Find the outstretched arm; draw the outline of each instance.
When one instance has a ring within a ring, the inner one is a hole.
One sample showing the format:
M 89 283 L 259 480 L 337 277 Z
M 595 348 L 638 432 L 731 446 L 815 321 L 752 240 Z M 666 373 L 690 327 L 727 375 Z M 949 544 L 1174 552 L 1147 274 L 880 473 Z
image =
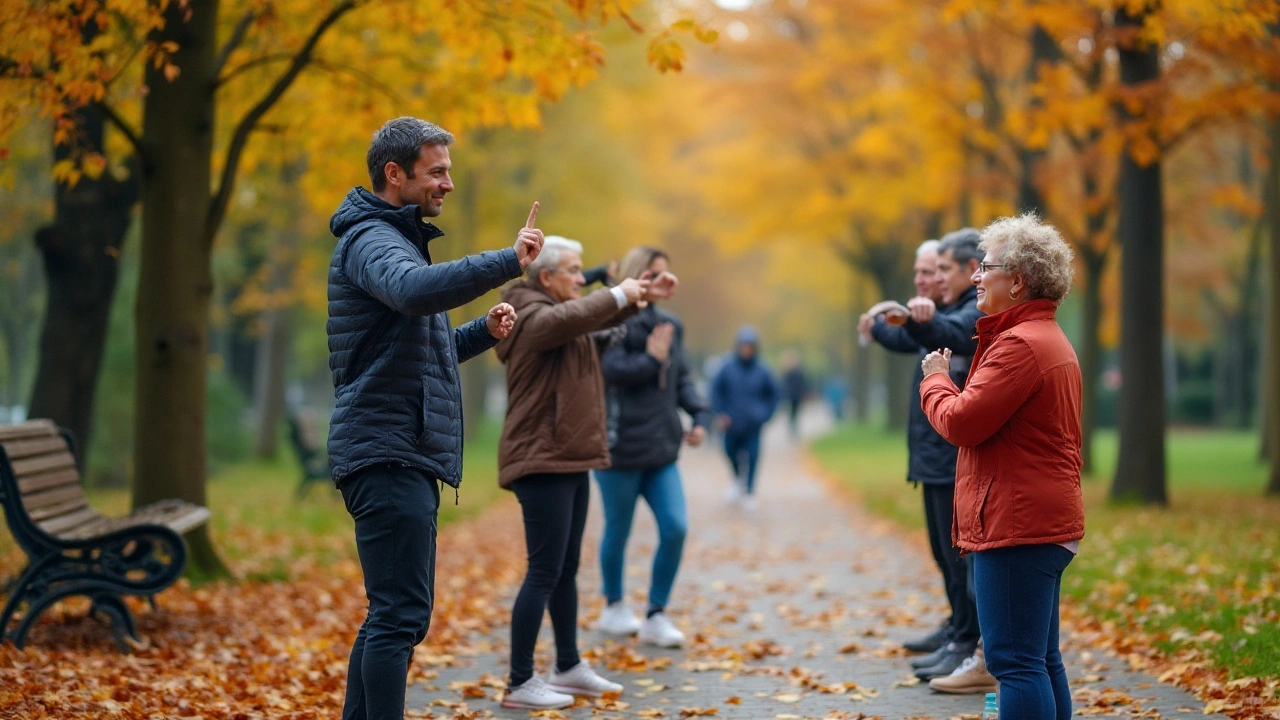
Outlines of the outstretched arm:
M 485 252 L 438 264 L 427 264 L 409 241 L 388 227 L 376 227 L 367 231 L 353 242 L 347 253 L 344 270 L 356 285 L 392 309 L 407 315 L 429 315 L 460 307 L 521 274 L 521 267 L 514 248 Z

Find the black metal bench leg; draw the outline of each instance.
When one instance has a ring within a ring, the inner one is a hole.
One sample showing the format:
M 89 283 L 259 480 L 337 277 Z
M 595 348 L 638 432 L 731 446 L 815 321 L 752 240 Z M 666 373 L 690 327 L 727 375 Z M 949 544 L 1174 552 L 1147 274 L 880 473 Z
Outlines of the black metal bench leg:
M 109 594 L 93 595 L 93 602 L 89 614 L 94 615 L 100 612 L 107 617 L 117 645 L 121 652 L 128 652 L 133 648 L 126 638 L 132 639 L 136 644 L 141 642 L 133 616 L 121 596 Z

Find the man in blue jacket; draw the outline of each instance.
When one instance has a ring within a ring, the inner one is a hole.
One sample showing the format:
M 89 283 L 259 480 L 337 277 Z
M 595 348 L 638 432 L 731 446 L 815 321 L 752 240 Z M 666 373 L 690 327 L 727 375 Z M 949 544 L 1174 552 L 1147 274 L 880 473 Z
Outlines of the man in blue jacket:
M 724 446 L 733 470 L 735 482 L 731 489 L 731 499 L 741 499 L 743 508 L 750 512 L 756 509 L 754 494 L 756 472 L 759 458 L 761 429 L 774 413 L 781 397 L 781 391 L 771 371 L 758 356 L 760 338 L 752 326 L 743 326 L 737 333 L 734 356 L 722 364 L 712 384 L 711 397 L 712 411 L 717 417 L 717 424 L 724 434 Z
M 355 522 L 357 549 L 365 577 L 368 611 L 351 652 L 342 720 L 403 718 L 408 666 L 413 648 L 425 638 L 433 606 L 437 516 L 442 482 L 457 488 L 462 476 L 462 415 L 458 363 L 488 350 L 512 330 L 516 313 L 505 303 L 494 306 L 485 316 L 453 329 L 446 313 L 519 276 L 542 248 L 543 234 L 535 226 L 537 202 L 511 248 L 432 264 L 427 242 L 444 234 L 423 218 L 439 216 L 446 194 L 453 190 L 449 152 L 452 134 L 417 118 L 403 117 L 387 122 L 375 135 L 366 156 L 373 192 L 356 186 L 331 217 L 330 229 L 338 238 L 328 274 L 328 341 L 336 401 L 327 445 L 334 479 Z
M 932 635 L 903 644 L 911 651 L 930 653 L 914 662 L 917 676 L 924 680 L 948 676 L 974 654 L 980 636 L 976 607 L 968 588 L 968 568 L 951 541 L 957 448 L 946 441 L 932 427 L 920 406 L 919 387 L 924 373 L 915 372 L 908 428 L 909 467 L 908 480 L 922 485 L 927 530 L 933 555 L 942 575 L 952 613 L 948 622 Z M 927 243 L 917 253 L 916 276 L 917 296 L 908 302 L 905 318 L 896 308 L 885 315 L 898 314 L 891 325 L 884 316 L 863 318 L 861 328 L 890 351 L 916 354 L 918 360 L 935 349 L 952 349 L 951 377 L 962 388 L 976 347 L 976 321 L 983 314 L 976 308 L 976 290 L 970 280 L 982 256 L 978 249 L 979 232 L 970 227 L 947 234 L 934 248 Z

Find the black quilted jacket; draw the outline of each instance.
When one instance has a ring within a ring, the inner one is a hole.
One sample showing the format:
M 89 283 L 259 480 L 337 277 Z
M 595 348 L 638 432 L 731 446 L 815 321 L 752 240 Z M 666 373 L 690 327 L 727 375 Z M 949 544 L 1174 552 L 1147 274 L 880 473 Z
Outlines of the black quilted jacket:
M 446 311 L 464 305 L 522 273 L 514 249 L 486 252 L 449 262 L 431 264 L 427 243 L 443 233 L 422 219 L 419 206 L 394 207 L 359 186 L 351 191 L 329 221 L 332 233 L 339 238 L 328 273 L 328 347 L 337 403 L 329 429 L 328 450 L 335 484 L 368 465 L 389 464 L 416 468 L 457 488 L 462 476 L 462 408 L 458 364 L 496 345 L 482 317 L 453 330 Z

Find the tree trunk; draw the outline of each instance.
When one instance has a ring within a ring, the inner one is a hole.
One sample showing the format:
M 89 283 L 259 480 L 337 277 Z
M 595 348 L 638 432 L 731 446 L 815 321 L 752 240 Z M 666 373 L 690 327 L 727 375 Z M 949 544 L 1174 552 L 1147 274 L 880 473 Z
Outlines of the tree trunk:
M 1094 434 L 1096 429 L 1099 382 L 1101 370 L 1101 345 L 1099 336 L 1102 312 L 1101 285 L 1106 263 L 1106 254 L 1083 250 L 1080 255 L 1085 273 L 1083 287 L 1082 328 L 1081 349 L 1079 360 L 1082 378 L 1081 434 L 1082 440 L 1082 471 L 1084 475 L 1094 475 Z
M 1119 240 L 1122 249 L 1121 364 L 1122 382 L 1119 400 L 1120 454 L 1111 493 L 1112 499 L 1167 505 L 1165 442 L 1166 409 L 1163 325 L 1164 319 L 1163 205 L 1160 161 L 1140 166 L 1126 148 L 1121 159 Z M 1146 14 L 1133 15 L 1122 9 L 1117 11 L 1116 22 L 1119 29 L 1131 31 L 1119 44 L 1121 82 L 1130 88 L 1154 81 L 1159 77 L 1159 47 L 1137 39 Z M 1121 123 L 1134 120 L 1126 108 L 1119 109 Z
M 1280 404 L 1280 373 L 1275 365 L 1280 354 L 1280 118 L 1273 118 L 1270 122 L 1269 132 L 1271 161 L 1269 171 L 1269 188 L 1267 210 L 1269 221 L 1269 270 L 1268 275 L 1269 295 L 1266 326 L 1266 358 L 1268 364 L 1264 365 L 1267 376 L 1263 384 L 1266 390 L 1263 450 L 1269 462 L 1268 481 L 1266 488 L 1266 495 L 1280 495 L 1280 417 L 1276 417 Z
M 1019 181 L 1018 212 L 1035 212 L 1043 218 L 1046 213 L 1044 200 L 1036 181 L 1037 170 L 1047 154 L 1044 149 L 1030 149 L 1024 146 L 1019 151 L 1021 166 L 1021 175 Z M 1032 54 L 1026 73 L 1026 80 L 1029 85 L 1038 80 L 1040 65 L 1057 61 L 1060 56 L 1055 40 L 1038 24 L 1032 28 L 1031 39 Z M 1030 101 L 1033 110 L 1043 105 L 1043 101 L 1034 95 Z
M 206 462 L 205 407 L 209 307 L 213 289 L 208 223 L 211 201 L 211 163 L 214 123 L 214 70 L 217 0 L 189 3 L 170 3 L 165 14 L 165 27 L 150 36 L 152 43 L 174 42 L 179 48 L 173 58 L 181 73 L 171 82 L 149 62 L 145 74 L 143 154 L 145 159 L 143 220 L 137 309 L 137 367 L 135 460 L 137 473 L 132 497 L 135 507 L 170 496 L 204 505 Z M 225 575 L 227 570 L 214 550 L 206 525 L 188 534 L 192 572 L 207 577 Z
M 78 460 L 83 470 L 90 441 L 94 399 L 105 347 L 108 322 L 116 285 L 122 247 L 140 191 L 136 172 L 131 172 L 127 180 L 119 181 L 107 172 L 95 179 L 83 176 L 73 188 L 59 183 L 55 191 L 55 215 L 53 224 L 37 231 L 34 241 L 42 256 L 47 287 L 45 312 L 40 335 L 40 356 L 28 414 L 32 417 L 49 418 L 72 431 L 78 444 Z M 81 149 L 102 151 L 105 119 L 98 109 L 88 105 L 75 113 Z M 55 159 L 68 158 L 71 148 L 55 147 Z
M 256 429 L 255 454 L 261 459 L 270 459 L 276 456 L 280 426 L 284 415 L 286 367 L 292 333 L 290 309 L 282 307 L 268 310 L 263 317 L 264 330 L 257 344 L 257 351 L 254 390 L 254 409 Z

